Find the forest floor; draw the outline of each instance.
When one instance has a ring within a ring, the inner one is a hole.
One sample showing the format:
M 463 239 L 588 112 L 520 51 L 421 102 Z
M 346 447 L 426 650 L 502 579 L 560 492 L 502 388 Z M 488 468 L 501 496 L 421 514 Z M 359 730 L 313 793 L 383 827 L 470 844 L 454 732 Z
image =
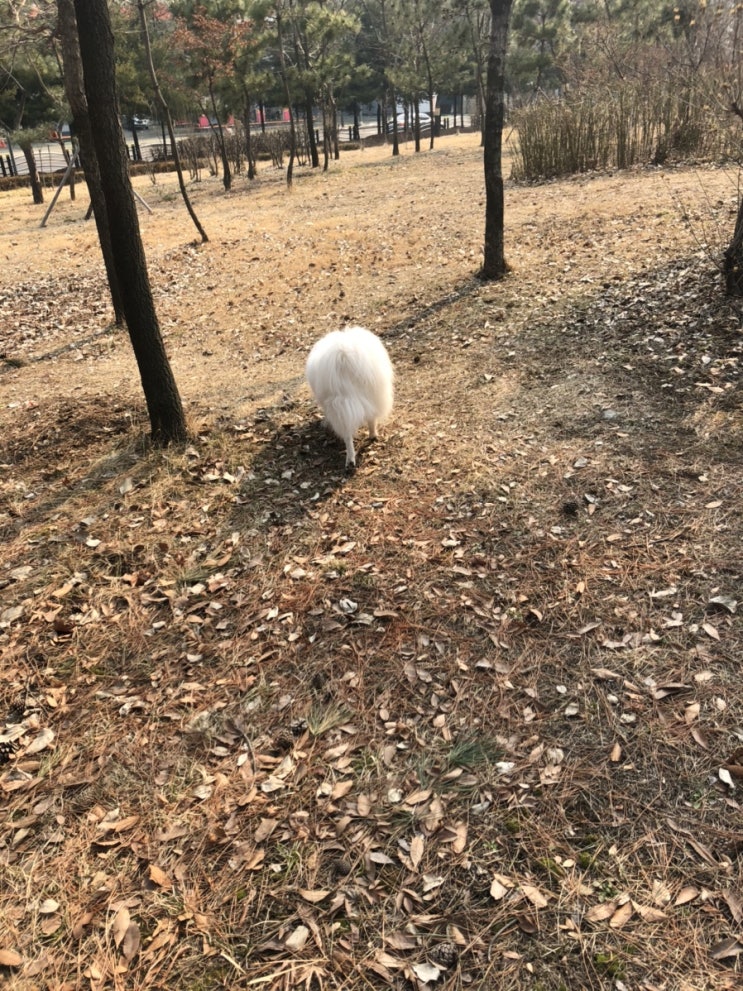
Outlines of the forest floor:
M 348 150 L 326 175 L 300 169 L 289 193 L 280 172 L 265 167 L 253 184 L 240 176 L 229 194 L 213 176 L 189 187 L 210 242 L 198 244 L 171 175 L 135 180 L 152 213 L 139 214 L 157 310 L 194 436 L 185 450 L 151 450 L 142 394 L 127 335 L 114 329 L 84 186 L 72 203 L 65 192 L 44 229 L 25 189 L 0 195 L 0 809 L 0 974 L 11 989 L 472 989 L 695 991 L 739 988 L 743 979 L 743 694 L 742 690 L 743 442 L 741 315 L 724 295 L 716 263 L 734 225 L 736 172 L 718 168 L 657 168 L 526 186 L 506 184 L 506 244 L 512 272 L 502 283 L 479 283 L 484 210 L 481 150 L 476 135 L 451 135 L 432 151 Z M 377 445 L 361 447 L 358 471 L 345 477 L 342 443 L 325 432 L 302 375 L 312 341 L 351 321 L 381 334 L 396 366 L 396 408 Z

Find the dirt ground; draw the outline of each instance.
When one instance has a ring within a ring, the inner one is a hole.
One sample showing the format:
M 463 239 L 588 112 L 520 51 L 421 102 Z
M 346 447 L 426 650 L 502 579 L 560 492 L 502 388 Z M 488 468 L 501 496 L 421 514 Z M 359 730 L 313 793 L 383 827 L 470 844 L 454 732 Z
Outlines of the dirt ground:
M 743 436 L 740 311 L 724 296 L 716 264 L 734 225 L 738 176 L 726 168 L 668 167 L 506 188 L 508 276 L 497 285 L 478 282 L 484 215 L 482 160 L 477 135 L 448 136 L 432 151 L 348 150 L 326 175 L 300 169 L 289 192 L 280 171 L 265 167 L 253 183 L 239 176 L 229 194 L 213 176 L 188 187 L 210 241 L 198 244 L 172 175 L 138 178 L 140 221 L 160 322 L 194 436 L 186 450 L 152 451 L 135 363 L 125 332 L 114 330 L 86 190 L 61 197 L 45 228 L 27 190 L 0 193 L 0 808 L 0 972 L 12 988 L 331 988 L 717 991 L 743 982 L 741 623 Z M 305 357 L 316 337 L 351 322 L 382 335 L 396 368 L 396 406 L 378 444 L 362 447 L 358 472 L 344 476 L 342 443 L 325 433 L 302 376 Z

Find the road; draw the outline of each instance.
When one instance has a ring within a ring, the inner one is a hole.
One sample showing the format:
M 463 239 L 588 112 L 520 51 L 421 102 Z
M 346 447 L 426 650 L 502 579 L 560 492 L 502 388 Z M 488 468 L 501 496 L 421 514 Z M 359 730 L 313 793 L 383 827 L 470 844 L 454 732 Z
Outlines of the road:
M 58 141 L 36 143 L 34 147 L 37 166 L 41 172 L 47 173 L 62 172 L 66 166 L 66 161 Z M 6 141 L 0 138 L 0 158 L 2 162 L 0 169 L 0 176 L 16 173 L 20 175 L 26 175 L 28 170 L 24 155 L 16 144 L 10 150 Z M 163 144 L 162 130 L 159 125 L 137 132 L 140 148 L 146 161 L 151 157 L 146 150 Z M 372 119 L 362 119 L 359 130 L 361 139 L 378 134 L 376 117 Z M 342 115 L 343 124 L 339 123 L 339 137 L 341 142 L 347 142 L 349 138 L 349 129 L 352 125 L 352 118 L 347 115 Z M 176 138 L 185 138 L 193 135 L 206 133 L 205 129 L 177 127 Z M 124 130 L 126 144 L 131 150 L 134 142 L 131 130 Z M 266 125 L 271 128 L 286 126 L 285 122 L 277 122 Z M 464 115 L 464 126 L 470 126 L 470 115 Z M 71 149 L 70 139 L 65 139 L 66 148 Z

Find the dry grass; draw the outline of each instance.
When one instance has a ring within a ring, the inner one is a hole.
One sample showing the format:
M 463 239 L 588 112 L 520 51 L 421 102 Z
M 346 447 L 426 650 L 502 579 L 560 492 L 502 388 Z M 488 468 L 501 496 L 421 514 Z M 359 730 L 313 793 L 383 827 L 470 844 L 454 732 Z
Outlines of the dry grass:
M 0 728 L 9 758 L 0 772 L 0 967 L 12 989 L 398 988 L 619 989 L 694 991 L 739 987 L 743 919 L 739 800 L 743 714 L 740 687 L 741 478 L 740 336 L 737 316 L 721 296 L 711 257 L 733 223 L 736 186 L 723 171 L 644 172 L 508 190 L 509 254 L 515 273 L 499 286 L 475 282 L 483 214 L 480 152 L 472 136 L 392 162 L 384 149 L 351 153 L 327 176 L 300 175 L 290 195 L 273 172 L 225 197 L 215 179 L 193 190 L 211 243 L 195 248 L 169 177 L 138 187 L 155 209 L 141 221 L 162 324 L 195 434 L 187 451 L 150 451 L 129 345 L 111 331 L 93 231 L 81 221 L 87 202 L 61 202 L 45 232 L 21 192 L 0 197 L 3 246 L 0 497 L 3 557 L 0 575 Z M 315 337 L 351 319 L 384 334 L 399 375 L 397 408 L 380 444 L 364 449 L 357 474 L 344 478 L 342 446 L 322 432 L 302 379 L 303 358 Z

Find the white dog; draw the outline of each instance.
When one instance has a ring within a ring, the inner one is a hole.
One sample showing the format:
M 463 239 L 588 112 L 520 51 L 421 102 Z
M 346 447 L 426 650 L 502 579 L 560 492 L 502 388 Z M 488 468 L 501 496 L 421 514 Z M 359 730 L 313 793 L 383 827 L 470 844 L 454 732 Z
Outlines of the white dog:
M 340 331 L 332 331 L 316 343 L 309 354 L 306 366 L 306 379 L 331 428 L 346 444 L 346 469 L 355 468 L 354 434 L 366 422 L 371 438 L 377 438 L 377 424 L 390 414 L 393 403 L 393 368 L 385 346 L 375 334 L 361 327 L 353 326 Z

